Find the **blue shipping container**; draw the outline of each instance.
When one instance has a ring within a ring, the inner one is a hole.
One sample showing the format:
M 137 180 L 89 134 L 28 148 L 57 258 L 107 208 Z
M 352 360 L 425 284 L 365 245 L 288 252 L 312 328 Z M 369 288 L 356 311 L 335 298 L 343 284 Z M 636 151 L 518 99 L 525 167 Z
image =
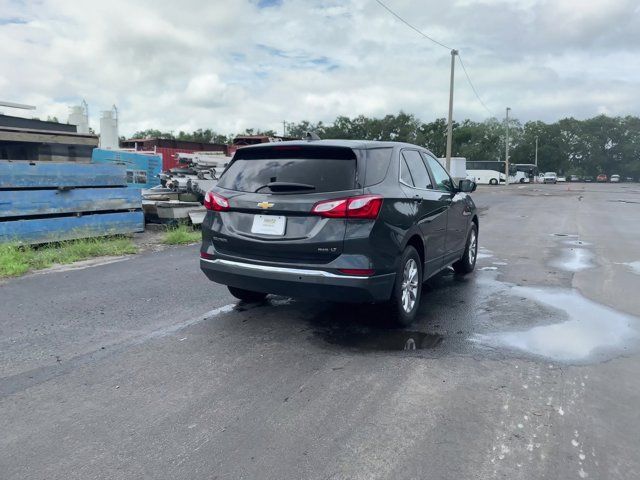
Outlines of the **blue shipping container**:
M 92 162 L 97 163 L 108 163 L 122 165 L 126 168 L 127 182 L 127 187 L 143 189 L 151 188 L 160 184 L 160 180 L 158 176 L 161 172 L 162 164 L 162 159 L 160 155 L 148 154 L 117 150 L 108 150 L 96 148 L 92 154 Z

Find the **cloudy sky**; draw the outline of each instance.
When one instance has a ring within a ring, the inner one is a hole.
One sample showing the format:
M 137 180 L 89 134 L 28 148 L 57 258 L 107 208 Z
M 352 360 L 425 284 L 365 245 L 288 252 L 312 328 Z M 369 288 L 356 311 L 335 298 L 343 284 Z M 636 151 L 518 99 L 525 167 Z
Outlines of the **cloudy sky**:
M 450 52 L 424 39 L 397 20 L 373 0 L 0 0 L 0 99 L 37 105 L 36 113 L 3 109 L 3 113 L 67 119 L 68 107 L 86 98 L 90 108 L 92 126 L 97 129 L 99 112 L 116 103 L 120 112 L 120 133 L 126 135 L 142 129 L 187 130 L 210 127 L 221 133 L 233 133 L 249 127 L 282 131 L 282 121 L 332 121 L 338 114 L 379 116 L 404 110 L 426 120 L 447 116 Z M 568 116 L 584 118 L 603 113 L 614 115 L 640 115 L 640 0 L 384 0 L 387 5 L 424 32 L 459 50 L 472 80 L 490 112 L 502 118 L 507 104 L 518 119 L 552 121 Z M 458 64 L 455 88 L 455 118 L 482 120 L 490 115 L 474 95 Z

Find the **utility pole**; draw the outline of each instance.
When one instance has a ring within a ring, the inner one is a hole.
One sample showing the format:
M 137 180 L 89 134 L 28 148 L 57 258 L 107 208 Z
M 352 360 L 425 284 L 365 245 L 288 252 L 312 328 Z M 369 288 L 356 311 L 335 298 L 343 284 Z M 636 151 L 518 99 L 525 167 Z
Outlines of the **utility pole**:
M 283 137 L 286 137 L 286 120 L 283 120 Z
M 446 170 L 450 172 L 451 166 L 452 142 L 452 129 L 453 105 L 454 83 L 455 58 L 458 53 L 458 51 L 452 48 L 451 53 L 451 64 L 450 87 L 449 107 L 448 118 L 447 136 L 446 153 Z
M 509 113 L 511 109 L 510 107 L 506 107 L 506 131 L 505 154 L 505 185 L 509 185 Z
M 535 165 L 537 168 L 538 164 L 538 136 L 536 136 L 535 139 Z

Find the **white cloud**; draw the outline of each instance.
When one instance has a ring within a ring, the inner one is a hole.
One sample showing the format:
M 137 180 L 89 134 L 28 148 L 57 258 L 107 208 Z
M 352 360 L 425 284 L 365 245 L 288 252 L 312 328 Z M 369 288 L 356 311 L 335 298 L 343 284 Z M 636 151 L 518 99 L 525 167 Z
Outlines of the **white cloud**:
M 4 99 L 38 105 L 37 115 L 66 118 L 67 106 L 85 99 L 89 102 L 93 126 L 97 128 L 99 112 L 115 103 L 121 113 L 121 134 L 152 127 L 167 130 L 212 128 L 226 134 L 250 127 L 281 129 L 282 120 L 332 121 L 337 115 L 382 115 L 403 110 L 426 120 L 447 116 L 449 52 L 418 36 L 371 0 L 286 0 L 282 2 L 130 0 L 90 1 L 48 0 L 33 2 L 6 0 L 0 4 L 0 88 Z M 493 113 L 500 116 L 508 104 L 520 120 L 541 119 L 550 121 L 570 115 L 582 118 L 605 112 L 613 115 L 640 114 L 640 30 L 636 29 L 640 16 L 636 0 L 525 0 L 459 0 L 452 2 L 386 0 L 388 5 L 417 26 L 445 43 L 459 48 L 477 89 Z M 458 66 L 455 97 L 455 118 L 484 119 L 488 114 L 478 102 Z M 275 5 L 260 9 L 258 3 Z

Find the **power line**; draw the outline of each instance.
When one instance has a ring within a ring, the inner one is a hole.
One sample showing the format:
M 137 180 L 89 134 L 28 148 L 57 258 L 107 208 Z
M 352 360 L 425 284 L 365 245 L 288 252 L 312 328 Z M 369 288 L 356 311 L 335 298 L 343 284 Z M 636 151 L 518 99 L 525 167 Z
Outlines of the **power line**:
M 397 19 L 416 32 L 425 38 L 438 45 L 449 50 L 453 50 L 452 48 L 440 42 L 422 31 L 404 19 L 380 0 L 374 0 Z M 457 55 L 466 78 L 477 99 L 484 108 L 489 114 L 490 116 L 495 117 L 493 113 L 486 105 L 481 98 L 471 80 L 470 76 L 467 71 L 462 59 L 458 53 Z
M 452 48 L 438 41 L 420 30 L 407 21 L 391 9 L 380 0 L 375 0 L 376 2 L 390 13 L 400 21 L 425 38 L 438 45 L 449 50 L 452 50 Z
M 484 108 L 489 114 L 490 116 L 495 117 L 495 116 L 492 111 L 488 108 L 481 98 L 472 82 L 462 59 L 458 53 L 458 58 L 459 60 L 468 82 L 476 97 L 481 104 Z

